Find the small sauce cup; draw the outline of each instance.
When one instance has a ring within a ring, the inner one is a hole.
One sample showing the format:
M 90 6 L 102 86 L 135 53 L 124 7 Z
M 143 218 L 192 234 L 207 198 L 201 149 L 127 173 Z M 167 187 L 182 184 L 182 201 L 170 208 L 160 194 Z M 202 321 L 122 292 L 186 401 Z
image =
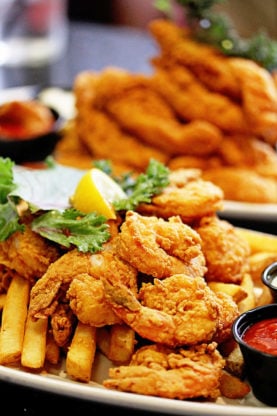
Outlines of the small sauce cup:
M 18 164 L 26 162 L 34 162 L 43 160 L 52 153 L 58 141 L 61 137 L 61 129 L 63 121 L 57 111 L 35 100 L 31 101 L 14 101 L 6 103 L 0 106 L 0 156 L 4 157 L 8 157 Z
M 261 278 L 263 283 L 269 288 L 274 302 L 277 302 L 277 261 L 272 263 L 268 266 L 265 269 L 262 273 Z
M 234 322 L 232 328 L 233 335 L 241 350 L 244 360 L 246 377 L 252 388 L 253 393 L 258 400 L 269 406 L 277 406 L 277 394 L 276 390 L 277 384 L 277 347 L 275 352 L 267 352 L 267 350 L 261 350 L 259 344 L 250 345 L 249 341 L 246 336 L 247 331 L 253 330 L 255 325 L 260 327 L 262 322 L 265 327 L 271 323 L 267 320 L 277 320 L 277 304 L 273 303 L 268 305 L 258 307 L 242 313 Z M 269 342 L 275 339 L 277 345 L 277 329 L 271 332 Z M 263 334 L 263 330 L 261 327 L 260 330 L 257 329 L 255 337 L 261 339 Z M 261 342 L 266 344 L 267 340 Z

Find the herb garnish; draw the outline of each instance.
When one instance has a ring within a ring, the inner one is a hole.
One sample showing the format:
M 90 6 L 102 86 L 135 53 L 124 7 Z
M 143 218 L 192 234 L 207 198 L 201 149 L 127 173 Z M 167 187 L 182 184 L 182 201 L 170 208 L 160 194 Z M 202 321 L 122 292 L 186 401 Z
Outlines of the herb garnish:
M 105 217 L 101 216 L 96 213 L 84 214 L 72 208 L 61 212 L 56 210 L 52 210 L 41 215 L 32 221 L 32 230 L 38 233 L 45 238 L 55 242 L 69 249 L 71 245 L 77 246 L 80 252 L 91 252 L 93 253 L 101 250 L 103 244 L 109 239 L 110 235 Z
M 65 207 L 64 198 L 64 190 L 68 192 L 68 202 L 73 189 L 68 189 L 69 181 L 71 188 L 75 186 L 83 172 L 78 170 L 71 169 L 57 165 L 52 160 L 48 169 L 38 172 L 25 170 L 16 176 L 19 183 L 15 183 L 13 170 L 14 164 L 10 159 L 0 159 L 0 241 L 5 241 L 14 231 L 24 231 L 24 224 L 20 224 L 20 218 L 17 208 L 22 199 L 28 204 L 30 212 L 35 214 L 31 224 L 32 230 L 40 235 L 65 247 L 76 246 L 81 252 L 95 252 L 100 250 L 102 246 L 110 237 L 109 228 L 106 218 L 96 212 L 86 214 L 72 208 L 69 203 Z M 169 184 L 169 169 L 161 163 L 155 160 L 150 160 L 146 172 L 134 177 L 131 172 L 125 173 L 118 177 L 113 176 L 111 162 L 103 160 L 94 163 L 98 168 L 103 170 L 111 176 L 123 189 L 128 196 L 128 198 L 117 201 L 114 205 L 116 211 L 134 210 L 141 202 L 151 203 L 151 197 L 161 192 L 164 187 Z M 53 207 L 49 209 L 49 191 L 53 199 Z M 38 201 L 37 192 L 44 201 L 40 201 L 40 205 L 37 205 Z M 51 194 L 52 184 L 57 185 Z M 23 190 L 20 186 L 20 181 L 23 181 Z M 59 205 L 60 209 L 52 208 Z M 27 194 L 30 198 L 23 198 Z M 58 200 L 60 194 L 62 201 Z
M 140 174 L 135 178 L 131 171 L 118 176 L 113 175 L 111 161 L 103 160 L 94 161 L 95 166 L 111 176 L 122 188 L 128 197 L 115 202 L 113 205 L 116 211 L 120 211 L 135 210 L 140 203 L 151 203 L 151 197 L 161 192 L 169 183 L 169 174 L 170 170 L 163 164 L 154 159 L 150 159 L 148 166 L 145 172 Z

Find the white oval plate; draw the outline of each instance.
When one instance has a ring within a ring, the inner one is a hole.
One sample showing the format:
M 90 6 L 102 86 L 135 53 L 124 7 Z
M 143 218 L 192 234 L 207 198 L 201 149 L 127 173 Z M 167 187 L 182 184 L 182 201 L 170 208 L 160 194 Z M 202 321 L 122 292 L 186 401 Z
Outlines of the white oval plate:
M 68 396 L 88 401 L 111 405 L 161 413 L 165 413 L 173 415 L 189 415 L 236 416 L 276 416 L 277 412 L 277 408 L 272 407 L 268 407 L 257 400 L 251 393 L 244 400 L 231 400 L 219 398 L 216 403 L 167 399 L 156 397 L 115 391 L 104 388 L 100 383 L 108 376 L 108 369 L 111 364 L 102 354 L 97 353 L 93 369 L 93 379 L 90 383 L 86 384 L 74 381 L 68 379 L 64 370 L 64 363 L 57 367 L 44 370 L 39 374 L 32 373 L 20 368 L 0 366 L 0 380 L 5 381 L 64 396 Z

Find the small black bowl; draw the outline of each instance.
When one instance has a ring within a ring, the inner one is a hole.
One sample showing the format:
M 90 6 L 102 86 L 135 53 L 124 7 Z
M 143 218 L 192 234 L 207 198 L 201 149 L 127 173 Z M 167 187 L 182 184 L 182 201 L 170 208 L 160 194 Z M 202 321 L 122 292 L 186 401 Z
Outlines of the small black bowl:
M 263 283 L 269 288 L 274 302 L 277 302 L 277 261 L 276 261 L 267 266 L 262 273 L 261 278 Z
M 276 391 L 277 381 L 277 355 L 261 351 L 248 345 L 243 339 L 246 330 L 255 323 L 267 319 L 277 317 L 277 304 L 273 303 L 267 305 L 254 308 L 241 314 L 234 322 L 232 328 L 233 335 L 240 348 L 244 359 L 245 371 L 246 376 L 252 388 L 253 393 L 258 400 L 270 406 L 277 406 L 277 395 Z
M 48 156 L 52 153 L 57 143 L 61 137 L 61 128 L 63 123 L 63 119 L 56 110 L 49 108 L 52 113 L 54 117 L 54 122 L 52 130 L 47 132 L 47 133 L 25 139 L 7 139 L 0 137 L 0 156 L 5 158 L 8 157 L 12 160 L 17 164 L 21 164 L 25 162 L 33 162 L 42 161 Z

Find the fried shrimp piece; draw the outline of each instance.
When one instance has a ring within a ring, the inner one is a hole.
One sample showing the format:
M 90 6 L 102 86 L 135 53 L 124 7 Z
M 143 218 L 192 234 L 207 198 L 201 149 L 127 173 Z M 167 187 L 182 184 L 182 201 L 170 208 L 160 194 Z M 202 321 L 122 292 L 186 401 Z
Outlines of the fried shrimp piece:
M 229 132 L 245 132 L 249 131 L 244 114 L 240 105 L 235 103 L 228 97 L 218 93 L 210 91 L 202 84 L 197 79 L 186 67 L 176 64 L 171 65 L 167 62 L 158 64 L 156 59 L 157 72 L 152 76 L 152 84 L 183 120 L 205 120 L 213 124 L 224 131 Z
M 26 225 L 24 232 L 18 231 L 14 233 L 6 240 L 0 243 L 0 264 L 8 268 L 13 270 L 26 279 L 33 283 L 45 273 L 51 263 L 58 259 L 60 254 L 58 249 L 38 234 L 31 230 L 30 226 Z
M 216 332 L 213 337 L 212 340 L 219 344 L 228 341 L 232 339 L 232 326 L 234 321 L 238 316 L 240 312 L 237 304 L 230 295 L 222 292 L 217 292 L 217 302 L 219 309 L 219 315 L 218 324 Z
M 204 216 L 213 214 L 223 208 L 223 191 L 217 186 L 210 181 L 201 178 L 201 170 L 197 169 L 180 169 L 182 168 L 171 171 L 169 178 L 170 184 L 160 193 L 152 198 L 151 203 L 147 204 L 143 203 L 138 206 L 137 211 L 142 214 L 149 215 L 154 215 L 165 218 L 176 215 L 180 216 L 183 222 L 191 223 L 195 220 Z
M 249 268 L 249 262 L 250 248 L 248 244 L 236 231 L 235 227 L 227 221 L 219 219 L 217 216 L 209 216 L 201 219 L 198 225 L 194 225 L 194 229 L 198 232 L 201 237 L 201 242 L 202 248 L 207 264 L 207 272 L 205 276 L 207 281 L 219 281 L 228 283 L 240 283 L 244 274 Z
M 230 58 L 230 64 L 239 82 L 242 92 L 242 105 L 247 118 L 251 127 L 251 131 L 261 137 L 267 142 L 273 146 L 275 146 L 277 139 L 277 92 L 273 78 L 269 72 L 253 61 L 247 59 L 237 58 Z
M 56 343 L 60 347 L 66 347 L 70 340 L 74 330 L 76 321 L 76 317 L 74 316 L 72 311 L 66 303 L 59 303 L 59 304 L 55 311 L 51 317 L 50 322 L 53 337 Z
M 216 332 L 221 319 L 217 296 L 208 286 L 203 277 L 193 277 L 183 274 L 177 274 L 162 280 L 158 279 L 154 279 L 154 283 L 146 283 L 142 285 L 137 298 L 127 287 L 119 283 L 112 282 L 112 277 L 108 279 L 103 279 L 105 291 L 105 296 L 115 312 L 123 321 L 142 337 L 151 341 L 164 344 L 173 347 L 185 345 L 193 345 L 202 342 L 206 342 L 210 341 Z
M 216 399 L 220 394 L 219 390 L 221 371 L 224 367 L 225 361 L 216 348 L 216 343 L 204 344 L 186 349 L 182 348 L 174 350 L 161 345 L 155 345 L 143 346 L 135 352 L 129 366 L 122 366 L 115 368 L 109 370 L 109 378 L 103 381 L 104 387 L 116 390 L 173 399 L 180 399 L 205 398 L 211 400 Z
M 64 286 L 68 286 L 72 279 L 79 274 L 85 273 L 89 273 L 90 267 L 90 253 L 84 253 L 80 252 L 76 249 L 75 249 L 66 253 L 50 265 L 45 273 L 34 285 L 31 290 L 30 297 L 30 303 L 29 308 L 31 316 L 35 318 L 45 318 L 53 313 L 58 305 L 62 290 L 64 295 Z
M 137 271 L 128 263 L 118 257 L 115 252 L 112 241 L 103 246 L 103 251 L 94 254 L 88 253 L 83 253 L 75 249 L 66 253 L 50 266 L 45 274 L 36 283 L 32 288 L 31 292 L 29 309 L 32 316 L 36 318 L 44 318 L 50 315 L 55 311 L 61 296 L 69 290 L 68 298 L 72 308 L 78 317 L 93 325 L 102 323 L 103 316 L 106 316 L 109 321 L 112 314 L 108 314 L 107 309 L 107 305 L 103 302 L 99 304 L 97 303 L 102 292 L 97 283 L 93 279 L 100 279 L 100 276 L 105 276 L 113 273 L 114 277 L 122 282 L 134 291 L 137 289 Z M 93 291 L 98 294 L 98 298 L 90 299 Z M 95 317 L 92 313 L 98 308 L 99 317 Z M 75 290 L 78 285 L 80 292 Z M 70 291 L 70 284 L 73 285 Z M 78 280 L 73 283 L 74 279 Z M 88 284 L 92 284 L 91 288 Z
M 137 294 L 137 270 L 128 263 L 118 257 L 112 242 L 104 245 L 103 251 L 91 255 L 89 273 L 79 274 L 73 278 L 66 293 L 69 304 L 73 312 L 82 323 L 97 327 L 121 323 L 121 321 L 114 312 L 105 298 L 103 286 L 100 277 L 104 278 L 112 274 L 114 280 L 119 281 L 126 285 L 133 293 Z
M 73 279 L 66 294 L 70 307 L 80 322 L 97 327 L 101 327 L 107 325 L 113 325 L 121 322 L 121 320 L 114 312 L 105 298 L 103 287 L 101 280 L 98 278 L 93 277 L 87 274 L 80 274 Z
M 156 19 L 150 22 L 149 27 L 150 32 L 156 40 L 162 51 L 163 59 L 170 59 L 190 69 L 198 79 L 212 91 L 218 92 L 236 99 L 240 99 L 241 93 L 237 80 L 229 61 L 224 55 L 218 52 L 215 48 L 196 42 L 189 37 L 189 32 L 185 29 L 166 19 Z
M 204 257 L 201 251 L 200 236 L 190 226 L 183 224 L 179 217 L 172 217 L 167 221 L 161 218 L 153 217 L 145 217 L 133 211 L 127 211 L 126 217 L 116 241 L 118 255 L 127 262 L 141 272 L 157 278 L 164 278 L 176 273 L 188 273 L 192 275 L 203 275 L 206 270 Z

